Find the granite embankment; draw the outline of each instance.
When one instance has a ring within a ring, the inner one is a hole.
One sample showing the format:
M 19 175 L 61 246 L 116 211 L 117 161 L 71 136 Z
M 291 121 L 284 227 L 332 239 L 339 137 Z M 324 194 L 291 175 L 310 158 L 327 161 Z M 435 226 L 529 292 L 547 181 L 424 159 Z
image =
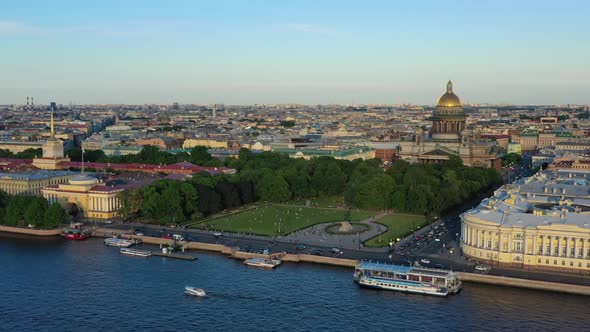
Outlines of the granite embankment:
M 302 254 L 273 253 L 271 256 L 279 258 L 283 261 L 288 262 L 300 262 L 324 264 L 337 266 L 350 267 L 355 267 L 358 261 L 353 259 L 348 259 Z M 176 241 L 185 249 L 213 251 L 221 253 L 237 259 L 243 259 L 257 257 L 269 258 L 269 255 L 258 254 L 254 253 L 240 251 L 236 248 L 218 244 L 199 242 Z M 122 233 L 119 235 L 124 238 L 136 239 L 140 239 L 145 243 L 159 245 L 172 245 L 175 240 L 154 237 L 133 235 Z M 96 236 L 107 236 L 118 235 L 111 229 L 97 229 L 92 233 Z
M 531 289 L 566 293 L 590 296 L 590 286 L 585 286 L 532 280 L 488 275 L 472 273 L 458 272 L 461 280 L 465 282 L 488 284 L 500 286 L 514 287 Z M 287 254 L 275 253 L 270 256 L 278 258 L 286 262 L 296 262 L 313 263 L 347 267 L 355 267 L 358 261 L 353 259 L 348 259 L 302 254 Z M 266 255 L 240 251 L 235 248 L 223 245 L 210 243 L 181 241 L 176 243 L 187 249 L 213 251 L 221 253 L 237 259 L 243 259 L 255 257 L 269 258 L 269 255 Z M 171 245 L 175 242 L 170 239 L 143 236 L 139 236 L 121 233 L 120 236 L 126 238 L 141 239 L 144 243 L 160 245 Z M 100 236 L 111 236 L 116 234 L 112 229 L 96 229 L 93 235 Z
M 40 230 L 25 228 L 6 226 L 0 226 L 0 232 L 3 232 L 19 234 L 35 236 L 56 236 L 60 235 L 63 231 L 63 229 L 41 230 Z
M 488 284 L 499 286 L 515 287 L 547 291 L 558 292 L 590 296 L 590 287 L 587 286 L 568 284 L 533 280 L 490 275 L 486 275 L 471 273 L 458 272 L 460 279 L 464 282 L 468 282 Z

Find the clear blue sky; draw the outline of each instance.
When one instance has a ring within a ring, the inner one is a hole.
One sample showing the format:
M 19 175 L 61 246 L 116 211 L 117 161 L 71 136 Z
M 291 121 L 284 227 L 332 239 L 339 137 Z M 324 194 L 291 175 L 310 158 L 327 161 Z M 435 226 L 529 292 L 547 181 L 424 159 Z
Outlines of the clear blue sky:
M 409 103 L 434 104 L 450 78 L 464 103 L 590 103 L 590 1 L 511 0 L 507 1 L 319 1 L 240 1 L 156 1 L 100 0 L 2 1 L 0 9 L 0 103 L 23 103 L 27 96 L 34 96 L 38 104 L 54 100 L 61 103 L 215 103 L 238 104 L 267 103 Z

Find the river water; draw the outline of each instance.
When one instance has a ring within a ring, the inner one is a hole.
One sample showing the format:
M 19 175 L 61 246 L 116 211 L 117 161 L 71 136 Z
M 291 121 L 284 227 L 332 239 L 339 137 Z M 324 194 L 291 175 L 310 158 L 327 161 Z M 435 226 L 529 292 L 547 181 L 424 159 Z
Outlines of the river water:
M 103 246 L 101 239 L 76 242 L 57 239 L 15 238 L 0 236 L 0 331 L 280 331 L 479 331 L 518 330 L 590 331 L 590 299 L 586 297 L 467 283 L 458 295 L 441 298 L 359 288 L 352 280 L 352 270 L 318 265 L 284 263 L 276 271 L 246 267 L 239 261 L 206 252 L 194 252 L 200 259 L 191 262 L 158 257 L 140 258 L 118 254 L 118 249 Z M 182 294 L 185 284 L 204 288 L 210 296 L 196 299 Z

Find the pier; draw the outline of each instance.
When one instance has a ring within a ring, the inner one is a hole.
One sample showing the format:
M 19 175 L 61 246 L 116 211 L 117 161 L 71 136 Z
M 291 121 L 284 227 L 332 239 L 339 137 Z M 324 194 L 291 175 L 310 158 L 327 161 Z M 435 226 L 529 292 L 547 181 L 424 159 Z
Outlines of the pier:
M 171 258 L 180 259 L 184 260 L 193 261 L 197 259 L 197 257 L 195 256 L 183 254 L 168 253 L 164 253 L 157 251 L 152 251 L 152 256 L 157 256 Z

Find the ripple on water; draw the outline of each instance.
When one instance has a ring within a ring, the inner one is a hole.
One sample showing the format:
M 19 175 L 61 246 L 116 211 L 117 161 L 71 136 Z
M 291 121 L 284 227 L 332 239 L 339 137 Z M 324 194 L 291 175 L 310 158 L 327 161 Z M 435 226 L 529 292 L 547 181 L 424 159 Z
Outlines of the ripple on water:
M 193 330 L 198 331 L 384 331 L 398 330 L 429 331 L 565 330 L 578 331 L 587 329 L 587 298 L 560 294 L 468 284 L 458 296 L 439 298 L 359 288 L 352 280 L 351 269 L 286 263 L 274 271 L 247 267 L 240 262 L 220 255 L 198 252 L 199 260 L 193 262 L 179 261 L 156 257 L 139 258 L 120 255 L 117 249 L 104 247 L 99 239 L 82 242 L 50 241 L 0 238 L 0 292 L 3 298 L 0 302 L 0 326 L 7 331 L 134 331 L 138 330 L 161 331 Z M 182 294 L 185 284 L 204 288 L 210 296 L 196 299 Z

